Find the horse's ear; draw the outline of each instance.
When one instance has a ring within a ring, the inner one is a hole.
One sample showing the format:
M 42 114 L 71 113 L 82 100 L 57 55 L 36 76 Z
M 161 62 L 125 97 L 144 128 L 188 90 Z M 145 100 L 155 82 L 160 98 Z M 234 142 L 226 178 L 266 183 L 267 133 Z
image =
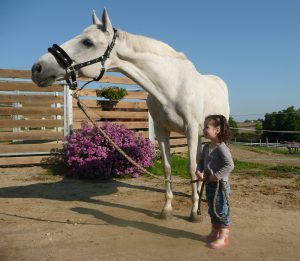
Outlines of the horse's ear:
M 102 22 L 104 29 L 104 31 L 113 32 L 113 28 L 108 15 L 106 8 L 104 8 L 102 16 Z
M 97 16 L 95 10 L 93 10 L 93 16 L 92 14 L 93 24 L 97 25 L 101 24 L 101 22 Z

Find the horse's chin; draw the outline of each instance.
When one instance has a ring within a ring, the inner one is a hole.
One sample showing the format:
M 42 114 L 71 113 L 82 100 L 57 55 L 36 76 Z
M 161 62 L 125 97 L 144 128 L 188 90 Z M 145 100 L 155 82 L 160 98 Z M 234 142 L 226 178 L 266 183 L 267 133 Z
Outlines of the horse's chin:
M 32 81 L 40 87 L 48 87 L 52 85 L 56 82 L 59 81 L 64 80 L 64 77 L 51 76 L 47 78 L 43 79 L 34 77 L 33 75 L 32 77 Z
M 32 76 L 32 81 L 40 87 L 47 87 L 53 85 L 54 81 L 55 83 L 55 78 L 57 77 L 52 77 L 45 79 L 41 79 L 33 77 Z

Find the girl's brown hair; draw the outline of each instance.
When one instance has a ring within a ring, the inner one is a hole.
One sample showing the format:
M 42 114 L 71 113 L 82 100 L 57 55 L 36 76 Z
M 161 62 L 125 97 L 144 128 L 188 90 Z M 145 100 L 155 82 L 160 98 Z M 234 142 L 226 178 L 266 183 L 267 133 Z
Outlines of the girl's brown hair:
M 226 118 L 222 115 L 210 115 L 205 118 L 205 122 L 209 122 L 211 124 L 216 128 L 216 127 L 220 127 L 220 133 L 218 134 L 218 138 L 220 142 L 224 142 L 227 143 L 230 141 L 231 137 L 231 133 L 229 125 Z

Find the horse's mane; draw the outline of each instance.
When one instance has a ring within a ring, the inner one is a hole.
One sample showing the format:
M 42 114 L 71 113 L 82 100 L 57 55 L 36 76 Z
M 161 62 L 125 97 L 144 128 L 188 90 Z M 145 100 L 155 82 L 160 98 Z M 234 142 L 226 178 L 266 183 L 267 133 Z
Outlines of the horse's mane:
M 123 31 L 119 31 L 119 38 L 121 41 L 125 40 L 126 42 L 134 51 L 139 52 L 146 53 L 146 52 L 161 56 L 166 56 L 184 60 L 187 59 L 185 55 L 183 53 L 175 51 L 174 49 L 165 43 L 162 42 L 145 36 L 131 34 Z

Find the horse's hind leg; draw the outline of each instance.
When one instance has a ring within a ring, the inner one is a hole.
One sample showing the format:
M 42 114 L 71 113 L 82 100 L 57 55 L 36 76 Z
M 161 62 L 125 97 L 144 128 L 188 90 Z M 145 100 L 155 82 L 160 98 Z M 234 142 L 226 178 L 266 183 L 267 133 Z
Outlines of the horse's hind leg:
M 171 183 L 166 180 L 171 180 L 171 172 L 170 151 L 170 143 L 169 138 L 170 132 L 164 129 L 160 128 L 156 126 L 155 129 L 156 137 L 159 143 L 160 148 L 161 152 L 162 162 L 162 166 L 164 174 L 165 179 L 166 179 L 165 183 L 166 193 L 165 195 L 166 199 L 164 206 L 161 213 L 161 217 L 165 219 L 172 217 L 172 211 L 173 213 L 172 204 L 173 195 L 171 187 Z

